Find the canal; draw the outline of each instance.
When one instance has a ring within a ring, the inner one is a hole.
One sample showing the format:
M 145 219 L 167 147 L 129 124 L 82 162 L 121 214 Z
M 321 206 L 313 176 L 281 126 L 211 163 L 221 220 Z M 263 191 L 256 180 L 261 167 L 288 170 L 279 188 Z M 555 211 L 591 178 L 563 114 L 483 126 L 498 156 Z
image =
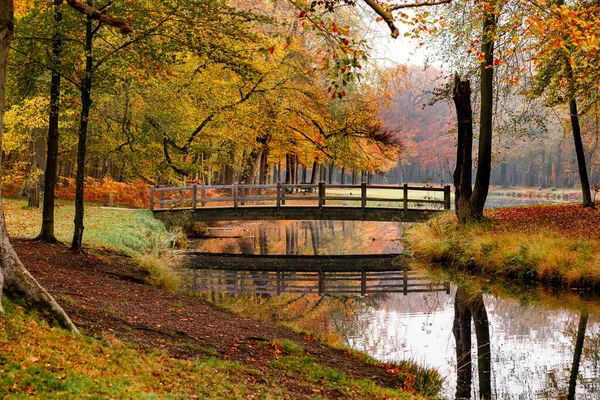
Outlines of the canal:
M 397 271 L 393 273 L 373 272 L 364 284 L 388 289 L 361 294 L 361 273 L 322 272 L 320 284 L 318 274 L 267 271 L 255 268 L 249 271 L 223 271 L 215 269 L 193 271 L 193 288 L 209 301 L 255 318 L 292 326 L 297 329 L 313 332 L 315 336 L 360 350 L 383 362 L 411 360 L 421 365 L 436 368 L 446 379 L 441 396 L 449 399 L 469 397 L 478 398 L 481 392 L 495 399 L 551 399 L 565 397 L 575 389 L 577 399 L 600 399 L 600 301 L 595 297 L 574 292 L 558 293 L 538 288 L 528 288 L 448 276 L 433 268 L 410 272 L 410 278 Z M 194 250 L 205 253 L 289 256 L 347 256 L 401 254 L 404 250 L 401 238 L 403 227 L 401 223 L 322 221 L 259 221 L 234 224 L 216 224 L 208 229 L 207 237 L 194 243 Z M 402 279 L 421 284 L 407 288 L 401 284 Z M 574 361 L 575 347 L 581 351 L 579 367 Z M 345 290 L 319 291 L 319 284 L 324 288 L 341 287 Z M 293 286 L 293 291 L 284 292 L 285 284 Z M 202 265 L 201 268 L 217 268 L 217 265 Z

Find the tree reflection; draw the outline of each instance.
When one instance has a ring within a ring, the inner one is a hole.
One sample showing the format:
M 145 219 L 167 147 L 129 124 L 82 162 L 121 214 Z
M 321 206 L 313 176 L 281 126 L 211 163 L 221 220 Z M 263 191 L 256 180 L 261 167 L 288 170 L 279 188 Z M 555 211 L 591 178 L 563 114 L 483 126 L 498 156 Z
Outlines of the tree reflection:
M 459 287 L 456 293 L 454 307 L 455 313 L 453 327 L 453 332 L 456 342 L 457 374 L 456 399 L 469 399 L 471 395 L 472 378 L 471 331 L 471 318 L 474 324 L 477 343 L 477 357 L 479 388 L 479 399 L 491 399 L 491 358 L 489 324 L 487 313 L 481 292 L 474 296 L 464 288 Z
M 573 360 L 572 364 L 571 373 L 569 381 L 568 400 L 574 400 L 576 388 L 577 378 L 579 371 L 580 361 L 582 353 L 585 336 L 586 329 L 587 325 L 588 315 L 587 311 L 581 311 L 580 317 L 576 340 Z

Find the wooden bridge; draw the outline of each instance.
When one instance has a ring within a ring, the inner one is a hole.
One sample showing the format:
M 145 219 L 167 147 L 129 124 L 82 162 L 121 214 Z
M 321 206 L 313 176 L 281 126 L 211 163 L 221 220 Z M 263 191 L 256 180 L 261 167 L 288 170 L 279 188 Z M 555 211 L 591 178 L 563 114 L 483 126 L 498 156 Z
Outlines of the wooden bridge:
M 185 212 L 192 212 L 196 221 L 208 222 L 230 220 L 346 220 L 391 221 L 395 218 L 402 221 L 413 222 L 428 219 L 432 213 L 442 210 L 449 210 L 451 206 L 450 186 L 439 187 L 399 185 L 329 185 L 321 182 L 317 184 L 297 184 L 249 185 L 235 183 L 231 185 L 197 185 L 182 187 L 151 187 L 150 192 L 150 208 L 158 219 L 167 219 L 174 214 Z

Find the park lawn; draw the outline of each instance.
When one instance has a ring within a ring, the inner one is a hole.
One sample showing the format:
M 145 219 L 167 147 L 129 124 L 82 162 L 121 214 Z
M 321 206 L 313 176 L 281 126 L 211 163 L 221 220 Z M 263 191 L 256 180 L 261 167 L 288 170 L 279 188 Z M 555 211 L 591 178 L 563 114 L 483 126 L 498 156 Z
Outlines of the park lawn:
M 407 239 L 415 260 L 421 264 L 440 263 L 458 269 L 476 272 L 492 277 L 516 278 L 570 288 L 600 288 L 600 203 L 596 203 L 596 209 L 583 208 L 578 202 L 556 205 L 542 205 L 491 209 L 485 211 L 486 221 L 459 227 L 453 213 L 449 212 L 426 223 L 417 225 L 407 232 Z
M 102 247 L 129 254 L 133 252 L 142 252 L 149 245 L 149 237 L 167 233 L 164 224 L 154 218 L 151 211 L 140 209 L 104 207 L 101 203 L 85 203 L 84 232 L 84 244 L 93 247 Z M 4 209 L 9 235 L 15 237 L 33 238 L 40 232 L 42 219 L 42 209 L 26 207 L 26 199 L 4 199 Z M 71 243 L 73 232 L 74 206 L 72 201 L 62 200 L 57 200 L 55 212 L 55 233 L 58 240 L 65 243 Z

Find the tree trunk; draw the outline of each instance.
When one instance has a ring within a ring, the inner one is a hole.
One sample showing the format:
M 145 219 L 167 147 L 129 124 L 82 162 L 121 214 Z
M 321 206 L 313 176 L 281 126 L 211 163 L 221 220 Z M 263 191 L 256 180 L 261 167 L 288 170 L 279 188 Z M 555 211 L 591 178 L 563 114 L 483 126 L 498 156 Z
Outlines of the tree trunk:
M 467 80 L 462 81 L 456 73 L 453 95 L 457 116 L 457 126 L 458 130 L 457 145 L 457 154 L 456 167 L 453 176 L 455 191 L 455 210 L 459 223 L 463 224 L 471 220 L 475 219 L 475 211 L 471 204 L 472 188 L 471 184 L 472 174 L 472 147 L 473 141 L 472 112 L 470 98 L 470 82 Z
M 54 211 L 55 191 L 57 174 L 59 136 L 59 121 L 61 78 L 60 74 L 62 49 L 62 34 L 61 30 L 62 18 L 62 13 L 60 9 L 63 0 L 54 0 L 54 30 L 53 39 L 51 44 L 52 52 L 52 65 L 50 95 L 50 105 L 49 122 L 47 142 L 47 150 L 46 167 L 44 177 L 44 192 L 41 233 L 35 239 L 50 243 L 57 242 L 54 231 Z
M 86 146 L 89 117 L 89 112 L 92 104 L 91 95 L 93 66 L 92 45 L 93 34 L 92 19 L 88 16 L 86 26 L 85 50 L 86 56 L 86 63 L 85 74 L 81 84 L 81 97 L 82 105 L 80 117 L 77 160 L 76 185 L 74 232 L 71 248 L 73 251 L 82 252 L 84 225 L 84 188 L 85 168 Z
M 583 202 L 583 206 L 594 208 L 594 204 L 591 197 L 591 193 L 586 164 L 585 155 L 582 142 L 580 125 L 579 124 L 578 112 L 576 100 L 572 98 L 569 103 L 571 124 L 572 126 L 574 142 L 576 152 L 579 175 L 582 189 Z
M 0 193 L 0 312 L 4 311 L 1 302 L 2 294 L 13 295 L 25 295 L 28 299 L 46 311 L 64 327 L 76 333 L 77 329 L 64 311 L 56 302 L 41 286 L 25 268 L 19 259 L 10 242 L 5 221 L 2 197 Z M 4 110 L 4 99 L 6 83 L 6 70 L 11 39 L 14 27 L 13 1 L 7 0 L 0 0 L 0 148 L 2 143 L 2 133 Z M 0 151 L 0 167 L 2 160 Z
M 477 169 L 477 173 L 471 201 L 474 213 L 476 219 L 481 219 L 483 215 L 483 211 L 489 188 L 491 169 L 492 147 L 493 98 L 494 44 L 493 36 L 495 31 L 496 23 L 496 19 L 495 8 L 492 4 L 484 6 L 490 8 L 486 10 L 482 28 L 482 38 L 481 53 L 485 55 L 485 62 L 481 63 L 480 72 L 480 79 L 481 83 L 480 96 L 481 100 L 480 117 L 479 145 Z

